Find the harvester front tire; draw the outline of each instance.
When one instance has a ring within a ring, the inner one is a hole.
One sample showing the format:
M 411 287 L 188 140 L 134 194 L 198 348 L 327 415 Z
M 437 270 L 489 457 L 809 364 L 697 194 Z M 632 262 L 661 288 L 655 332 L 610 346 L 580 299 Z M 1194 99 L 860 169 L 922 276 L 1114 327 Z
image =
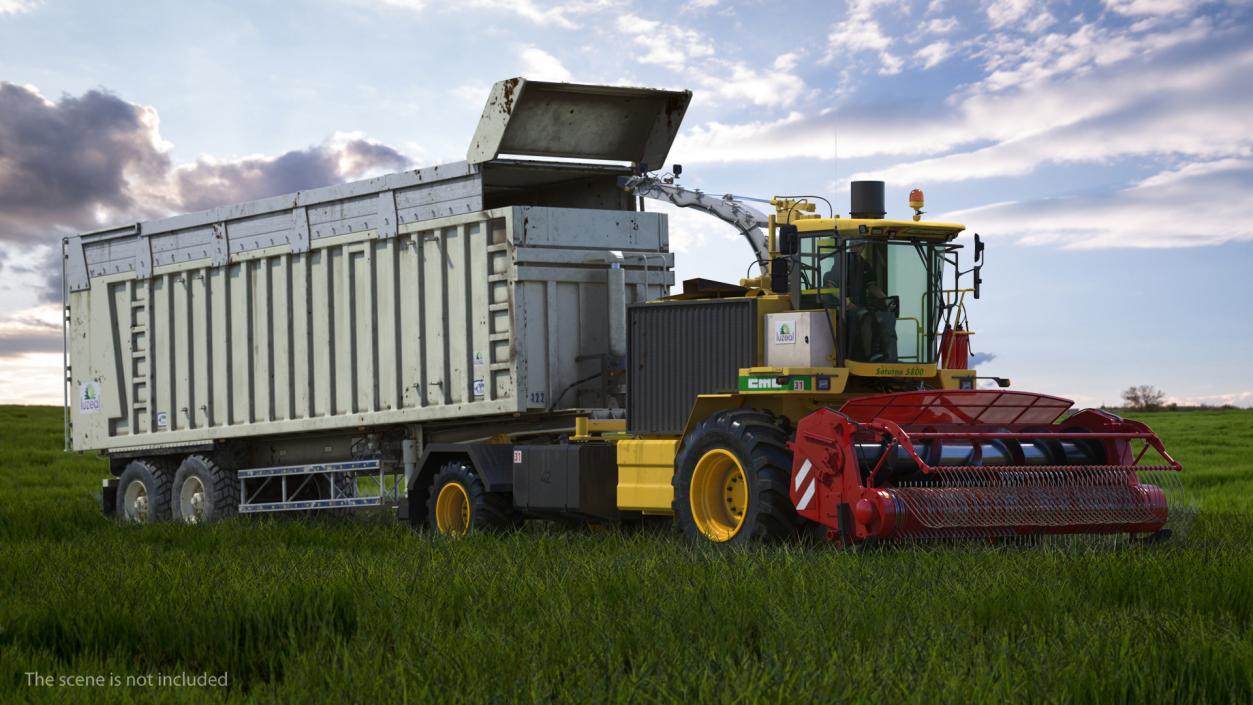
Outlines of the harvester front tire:
M 702 421 L 685 439 L 676 458 L 673 510 L 677 522 L 686 535 L 694 539 L 733 544 L 791 539 L 796 537 L 802 524 L 790 500 L 788 491 L 792 454 L 787 448 L 787 434 L 774 416 L 751 409 L 734 409 L 716 413 Z
M 428 526 L 436 533 L 449 536 L 458 536 L 473 532 L 505 532 L 517 529 L 522 523 L 513 508 L 510 497 L 504 494 L 488 492 L 484 484 L 470 465 L 462 461 L 450 461 L 441 467 L 433 480 L 427 506 Z
M 171 498 L 172 515 L 176 522 L 191 524 L 208 523 L 236 514 L 240 502 L 238 481 L 233 473 L 223 468 L 211 458 L 200 455 L 192 455 L 183 460 L 174 476 Z
M 115 517 L 119 523 L 153 523 L 170 519 L 172 471 L 164 462 L 154 459 L 137 459 L 128 463 L 119 477 L 116 494 Z

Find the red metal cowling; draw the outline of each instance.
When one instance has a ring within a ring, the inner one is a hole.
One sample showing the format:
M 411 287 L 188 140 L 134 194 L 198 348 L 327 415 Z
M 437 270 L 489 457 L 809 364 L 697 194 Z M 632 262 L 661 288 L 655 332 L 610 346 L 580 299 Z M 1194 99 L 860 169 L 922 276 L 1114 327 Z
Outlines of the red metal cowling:
M 1180 468 L 1146 425 L 1089 409 L 1056 422 L 1072 403 L 1062 398 L 1014 391 L 937 390 L 871 396 L 851 400 L 839 411 L 821 409 L 798 422 L 790 495 L 800 515 L 830 528 L 829 537 L 852 542 L 875 538 L 1088 533 L 1149 533 L 1164 527 L 1169 513 L 1166 494 L 1159 485 L 1141 482 L 1141 474 L 1158 474 L 1175 479 Z M 1140 463 L 1150 447 L 1161 456 L 1165 464 L 1151 465 Z M 1138 454 L 1132 452 L 1135 439 L 1145 444 Z

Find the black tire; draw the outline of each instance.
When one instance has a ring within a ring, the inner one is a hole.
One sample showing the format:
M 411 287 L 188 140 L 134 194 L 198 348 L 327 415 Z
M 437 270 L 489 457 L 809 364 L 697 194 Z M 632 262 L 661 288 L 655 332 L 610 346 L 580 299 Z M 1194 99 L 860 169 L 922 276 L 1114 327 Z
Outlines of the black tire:
M 171 492 L 171 513 L 175 521 L 192 524 L 209 523 L 236 514 L 240 503 L 238 482 L 235 473 L 222 467 L 211 457 L 200 455 L 192 455 L 184 459 L 174 476 Z
M 472 467 L 466 461 L 449 461 L 443 465 L 433 480 L 427 504 L 427 525 L 434 532 L 444 534 L 455 534 L 464 532 L 441 530 L 440 523 L 437 519 L 437 507 L 441 493 L 448 485 L 457 484 L 465 494 L 469 509 L 469 515 L 465 530 L 469 532 L 488 532 L 497 533 L 515 530 L 521 526 L 522 520 L 513 508 L 511 498 L 508 494 L 488 492 L 484 484 Z
M 358 496 L 358 489 L 357 476 L 345 473 L 334 477 L 335 498 L 354 498 Z
M 121 523 L 151 523 L 168 520 L 170 515 L 172 472 L 168 463 L 160 459 L 136 459 L 128 463 L 119 477 L 115 501 L 115 519 Z
M 354 498 L 358 496 L 358 488 L 356 476 L 346 473 L 332 474 L 328 479 L 317 478 L 313 484 L 314 489 L 317 494 L 316 499 L 337 499 Z M 351 516 L 354 512 L 353 507 L 335 507 L 337 508 L 310 510 L 304 514 L 312 516 L 321 516 L 341 518 Z
M 775 541 L 795 538 L 804 522 L 796 513 L 787 491 L 793 455 L 786 446 L 788 436 L 778 419 L 766 413 L 751 409 L 734 409 L 715 413 L 701 422 L 684 440 L 676 459 L 673 510 L 676 522 L 684 533 L 692 539 L 740 544 L 758 541 Z M 726 451 L 733 455 L 747 482 L 747 507 L 739 508 L 742 521 L 729 537 L 724 533 L 717 537 L 705 534 L 694 515 L 692 496 L 693 479 L 698 462 L 712 451 Z

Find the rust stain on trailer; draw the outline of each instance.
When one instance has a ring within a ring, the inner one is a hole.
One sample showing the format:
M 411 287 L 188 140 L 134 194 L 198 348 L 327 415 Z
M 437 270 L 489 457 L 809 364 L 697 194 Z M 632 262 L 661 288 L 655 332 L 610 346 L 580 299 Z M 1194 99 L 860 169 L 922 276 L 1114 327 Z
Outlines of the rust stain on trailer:
M 512 78 L 503 82 L 503 102 L 504 100 L 503 110 L 505 114 L 512 114 L 514 97 L 514 93 L 519 82 L 519 78 Z
M 672 95 L 667 98 L 664 110 L 667 122 L 667 127 L 673 129 L 676 114 L 680 121 L 686 109 L 687 101 L 679 95 Z

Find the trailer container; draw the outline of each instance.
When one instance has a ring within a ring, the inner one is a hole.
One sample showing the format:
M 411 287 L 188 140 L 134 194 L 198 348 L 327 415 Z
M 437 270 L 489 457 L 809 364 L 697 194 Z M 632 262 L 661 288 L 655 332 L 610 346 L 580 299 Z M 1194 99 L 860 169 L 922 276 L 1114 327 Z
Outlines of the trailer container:
M 88 277 L 70 279 L 68 338 L 72 448 L 109 450 L 387 424 L 444 421 L 565 408 L 614 406 L 613 398 L 587 386 L 568 390 L 575 381 L 601 372 L 610 351 L 610 323 L 626 325 L 609 311 L 609 270 L 616 265 L 622 269 L 625 304 L 664 295 L 673 279 L 663 217 L 659 214 L 554 208 L 508 207 L 401 224 L 392 235 L 380 237 L 365 214 L 356 228 L 311 225 L 308 249 L 291 247 L 292 219 L 307 217 L 308 206 L 260 217 L 282 229 L 238 244 L 231 233 L 242 232 L 256 219 L 162 231 L 163 222 L 85 236 L 67 244 L 72 256 L 86 260 Z M 223 232 L 231 254 L 221 263 L 206 255 L 215 244 L 215 230 Z M 150 273 L 141 278 L 134 269 L 140 251 L 153 253 Z M 342 209 L 338 203 L 314 206 L 320 212 Z

